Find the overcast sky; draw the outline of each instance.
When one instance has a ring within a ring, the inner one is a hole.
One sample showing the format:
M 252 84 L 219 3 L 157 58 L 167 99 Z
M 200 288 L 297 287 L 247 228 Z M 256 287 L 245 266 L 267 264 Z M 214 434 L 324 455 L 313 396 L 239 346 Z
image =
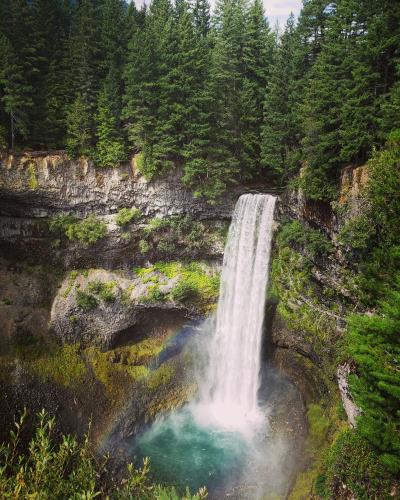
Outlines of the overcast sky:
M 274 27 L 275 23 L 278 21 L 281 28 L 283 28 L 286 20 L 292 11 L 297 17 L 300 11 L 302 4 L 302 0 L 263 0 L 266 14 L 269 20 L 271 27 Z M 139 7 L 145 3 L 149 3 L 150 0 L 134 0 L 137 6 Z M 215 0 L 210 0 L 212 6 L 215 2 Z
M 273 28 L 277 20 L 282 28 L 283 27 L 288 17 L 292 11 L 297 17 L 301 9 L 302 5 L 302 0 L 264 0 L 264 5 L 265 11 L 270 23 L 271 28 L 272 26 Z

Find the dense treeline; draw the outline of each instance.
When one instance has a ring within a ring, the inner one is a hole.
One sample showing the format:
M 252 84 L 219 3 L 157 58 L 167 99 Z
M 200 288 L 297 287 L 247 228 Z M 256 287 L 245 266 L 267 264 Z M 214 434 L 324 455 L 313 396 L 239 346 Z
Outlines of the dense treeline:
M 154 0 L 148 8 L 139 10 L 121 0 L 0 0 L 0 143 L 3 147 L 66 148 L 71 156 L 90 155 L 100 166 L 113 166 L 137 151 L 139 167 L 149 177 L 165 172 L 176 164 L 183 165 L 183 181 L 198 194 L 214 198 L 232 181 L 265 178 L 279 185 L 285 184 L 301 170 L 301 183 L 310 198 L 332 200 L 340 167 L 350 163 L 361 164 L 367 160 L 375 146 L 383 144 L 388 133 L 399 124 L 400 6 L 398 0 L 306 0 L 298 22 L 291 15 L 281 37 L 271 30 L 264 14 L 261 0 L 219 0 L 211 17 L 208 0 Z

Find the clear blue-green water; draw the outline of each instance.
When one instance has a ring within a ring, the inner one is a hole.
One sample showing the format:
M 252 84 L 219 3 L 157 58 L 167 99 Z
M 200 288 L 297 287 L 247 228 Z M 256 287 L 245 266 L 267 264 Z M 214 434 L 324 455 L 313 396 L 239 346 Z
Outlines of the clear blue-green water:
M 159 482 L 165 484 L 172 484 L 180 489 L 188 486 L 193 491 L 205 485 L 210 490 L 229 484 L 233 484 L 240 479 L 243 469 L 249 458 L 250 448 L 247 440 L 239 433 L 216 428 L 203 426 L 198 423 L 189 408 L 184 408 L 178 412 L 174 412 L 154 424 L 137 438 L 135 453 L 139 463 L 145 457 L 150 457 L 151 468 L 154 478 Z

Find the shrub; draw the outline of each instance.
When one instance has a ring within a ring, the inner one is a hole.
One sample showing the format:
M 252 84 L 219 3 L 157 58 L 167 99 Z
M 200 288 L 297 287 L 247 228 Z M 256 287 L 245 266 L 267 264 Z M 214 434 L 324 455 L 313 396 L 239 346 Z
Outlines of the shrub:
M 43 411 L 37 415 L 38 425 L 26 452 L 22 454 L 16 452 L 21 446 L 21 434 L 26 416 L 25 412 L 15 424 L 15 432 L 11 432 L 9 443 L 0 445 L 0 455 L 2 459 L 2 466 L 0 470 L 0 490 L 5 498 L 36 498 L 51 499 L 74 498 L 94 498 L 97 475 L 95 461 L 89 451 L 88 435 L 81 445 L 73 436 L 63 436 L 62 440 L 57 443 L 55 433 L 55 421 Z
M 78 306 L 79 307 L 84 311 L 89 311 L 97 307 L 98 303 L 97 299 L 92 295 L 90 295 L 83 291 L 77 289 L 76 294 L 76 302 Z
M 127 242 L 129 242 L 130 241 L 132 237 L 131 233 L 127 232 L 123 232 L 121 235 L 122 238 Z
M 145 296 L 141 297 L 141 301 L 144 302 L 165 302 L 167 298 L 167 295 L 163 292 L 160 289 L 158 284 L 155 284 L 148 287 L 147 292 Z
M 136 276 L 142 278 L 142 283 L 154 283 L 148 289 L 148 295 L 140 298 L 145 301 L 163 301 L 167 299 L 171 299 L 186 305 L 193 305 L 205 311 L 213 307 L 218 298 L 219 288 L 219 276 L 215 271 L 211 270 L 203 264 L 195 262 L 191 263 L 171 262 L 158 262 L 154 266 L 147 268 L 138 268 L 134 269 Z M 168 283 L 166 278 L 172 279 L 176 278 L 176 283 L 169 294 L 163 294 L 159 289 L 159 285 Z
M 194 496 L 187 490 L 183 498 L 177 494 L 175 488 L 152 484 L 149 478 L 149 460 L 145 458 L 141 469 L 135 469 L 131 463 L 127 467 L 127 477 L 120 486 L 111 485 L 107 487 L 106 479 L 103 473 L 107 459 L 96 460 L 90 450 L 89 436 L 88 432 L 81 443 L 71 435 L 57 436 L 55 419 L 42 410 L 37 416 L 38 424 L 27 449 L 21 452 L 21 438 L 27 415 L 25 411 L 15 423 L 15 430 L 11 431 L 9 441 L 0 445 L 1 466 L 0 471 L 0 491 L 3 498 L 39 498 L 43 500 L 85 499 L 104 498 L 119 500 L 158 500 L 162 499 L 177 500 L 204 500 L 207 496 L 206 488 L 201 488 Z
M 175 301 L 180 302 L 185 304 L 196 301 L 199 296 L 199 292 L 197 288 L 193 283 L 188 280 L 180 280 L 171 291 L 171 298 Z
M 142 240 L 139 241 L 139 249 L 141 254 L 146 254 L 150 250 L 150 246 L 148 242 L 147 241 L 142 239 Z
M 115 218 L 115 221 L 118 226 L 122 227 L 126 225 L 134 219 L 135 219 L 141 216 L 142 214 L 141 210 L 137 208 L 133 207 L 131 208 L 122 208 L 118 213 Z
M 278 236 L 278 242 L 281 247 L 289 246 L 300 246 L 305 249 L 310 258 L 321 257 L 325 256 L 332 252 L 333 247 L 331 243 L 325 235 L 321 231 L 304 227 L 298 220 L 283 224 Z
M 54 233 L 60 236 L 65 236 L 67 231 L 68 227 L 76 223 L 76 219 L 73 215 L 65 214 L 60 214 L 52 218 L 48 223 L 50 232 Z
M 36 171 L 35 166 L 33 162 L 30 162 L 27 169 L 28 173 L 28 184 L 31 190 L 35 190 L 38 186 L 38 183 L 36 175 Z
M 116 285 L 116 281 L 108 282 L 103 282 L 99 280 L 94 281 L 89 283 L 87 287 L 88 291 L 98 296 L 102 300 L 107 303 L 111 303 L 115 301 L 116 297 L 114 290 Z
M 357 430 L 349 429 L 340 434 L 330 449 L 325 460 L 323 474 L 318 478 L 316 486 L 318 494 L 324 498 L 338 498 L 337 487 L 343 483 L 353 494 L 357 499 L 390 498 L 396 481 L 388 472 L 380 462 L 378 457 L 368 442 L 361 436 Z
M 84 246 L 88 246 L 93 244 L 106 235 L 107 231 L 107 225 L 99 220 L 93 215 L 91 215 L 83 220 L 77 223 L 69 225 L 66 230 L 66 236 L 71 240 L 77 240 L 83 244 Z
M 367 214 L 361 214 L 348 219 L 345 224 L 341 229 L 338 236 L 338 240 L 340 244 L 348 246 L 353 250 L 366 250 L 370 245 L 371 240 L 375 237 L 376 230 Z
M 168 219 L 155 217 L 157 218 L 155 218 L 151 219 L 144 229 L 145 234 L 148 236 L 152 234 L 154 232 L 160 229 L 164 229 L 169 227 L 170 225 Z

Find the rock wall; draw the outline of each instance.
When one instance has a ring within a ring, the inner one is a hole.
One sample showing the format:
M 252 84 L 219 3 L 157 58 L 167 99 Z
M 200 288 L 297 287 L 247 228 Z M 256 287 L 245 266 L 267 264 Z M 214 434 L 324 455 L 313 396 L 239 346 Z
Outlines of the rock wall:
M 136 206 L 148 217 L 187 214 L 203 219 L 219 219 L 230 218 L 235 201 L 241 190 L 235 190 L 215 205 L 211 205 L 201 198 L 195 198 L 189 190 L 181 184 L 179 170 L 169 174 L 167 178 L 148 181 L 138 172 L 135 159 L 117 168 L 99 168 L 85 158 L 70 161 L 63 152 L 49 153 L 26 153 L 18 155 L 11 155 L 0 158 L 0 212 L 3 216 L 26 217 L 50 217 L 60 212 L 74 213 L 78 217 L 85 217 L 90 214 L 103 215 L 115 213 L 120 208 Z
M 152 218 L 188 217 L 193 221 L 204 225 L 204 233 L 220 230 L 230 218 L 237 198 L 247 188 L 239 187 L 230 191 L 217 203 L 211 206 L 204 198 L 197 198 L 181 183 L 179 169 L 164 178 L 148 181 L 137 171 L 135 159 L 117 168 L 99 168 L 85 158 L 72 161 L 63 152 L 43 153 L 38 152 L 0 157 L 0 253 L 10 260 L 14 259 L 48 263 L 64 269 L 103 267 L 109 269 L 120 267 L 143 265 L 148 261 L 181 259 L 183 258 L 217 260 L 221 259 L 224 244 L 211 237 L 208 245 L 198 246 L 194 240 L 190 246 L 186 241 L 175 242 L 175 248 L 165 244 L 159 248 L 151 242 L 145 254 L 140 248 L 140 241 L 143 237 L 143 229 Z M 87 245 L 51 234 L 49 230 L 49 220 L 61 214 L 68 214 L 80 220 L 92 215 L 107 226 L 106 234 L 100 241 Z M 140 210 L 141 218 L 126 227 L 119 227 L 114 220 L 119 210 L 134 207 Z
M 331 401 L 337 396 L 341 399 L 350 424 L 355 426 L 355 417 L 359 412 L 352 399 L 347 383 L 347 378 L 351 370 L 348 364 L 336 368 L 336 345 L 346 328 L 345 318 L 348 313 L 358 310 L 358 301 L 350 282 L 352 274 L 351 257 L 339 241 L 340 230 L 349 218 L 359 213 L 363 208 L 362 192 L 368 181 L 367 166 L 357 167 L 348 166 L 344 169 L 341 175 L 337 202 L 331 204 L 307 200 L 299 190 L 288 190 L 281 196 L 276 218 L 279 225 L 295 221 L 300 222 L 305 230 L 317 230 L 332 247 L 328 255 L 311 255 L 305 244 L 299 243 L 292 245 L 293 255 L 303 256 L 307 262 L 307 274 L 304 268 L 297 269 L 288 268 L 281 271 L 289 277 L 286 291 L 295 290 L 281 298 L 285 308 L 295 317 L 303 318 L 295 322 L 279 313 L 279 306 L 269 310 L 270 318 L 271 351 L 275 363 L 296 384 L 300 384 L 300 390 L 307 403 L 325 398 Z M 275 248 L 274 259 L 278 259 L 279 248 Z M 313 311 L 313 315 L 308 317 L 303 311 Z M 285 266 L 288 262 L 278 263 Z

